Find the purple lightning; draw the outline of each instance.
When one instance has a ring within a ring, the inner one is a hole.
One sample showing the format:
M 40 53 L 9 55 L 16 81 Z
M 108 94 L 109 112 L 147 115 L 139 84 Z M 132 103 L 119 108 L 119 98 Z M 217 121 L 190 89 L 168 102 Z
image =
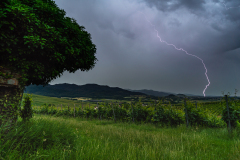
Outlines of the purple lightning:
M 210 84 L 210 83 L 207 73 L 207 69 L 205 64 L 202 59 L 195 55 L 191 54 L 190 54 L 185 50 L 181 48 L 177 48 L 174 44 L 171 44 L 161 39 L 162 38 L 158 35 L 158 31 L 155 29 L 155 25 L 154 25 L 148 20 L 143 12 L 141 12 L 145 17 L 148 22 L 154 27 L 154 29 L 157 33 L 157 37 L 159 38 L 160 42 L 161 42 L 174 47 L 176 50 L 181 50 L 187 54 L 188 55 L 195 57 L 201 61 L 205 69 L 205 74 L 208 81 L 208 83 L 203 91 L 204 98 L 205 96 L 205 92 L 207 88 Z

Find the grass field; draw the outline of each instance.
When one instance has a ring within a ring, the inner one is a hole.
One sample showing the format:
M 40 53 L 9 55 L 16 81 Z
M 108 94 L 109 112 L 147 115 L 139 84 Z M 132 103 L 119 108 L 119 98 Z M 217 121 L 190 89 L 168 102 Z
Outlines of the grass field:
M 45 104 L 45 103 L 48 104 L 54 104 L 56 106 L 58 105 L 59 107 L 62 103 L 63 106 L 65 106 L 69 105 L 70 108 L 73 108 L 74 104 L 77 106 L 81 106 L 83 104 L 85 106 L 89 106 L 90 103 L 90 106 L 93 106 L 97 103 L 89 102 L 83 102 L 80 100 L 72 100 L 64 98 L 51 97 L 39 95 L 34 94 L 30 94 L 32 95 L 33 103 L 32 101 L 32 106 L 41 106 Z M 108 102 L 127 102 L 129 101 L 114 100 L 115 99 L 111 100 L 104 100 L 103 98 L 103 101 Z M 24 93 L 23 97 L 27 94 L 25 93 Z M 23 105 L 23 104 L 24 103 L 20 104 Z
M 142 159 L 146 160 L 155 159 L 168 159 L 179 160 L 183 159 L 202 160 L 210 159 L 227 160 L 238 160 L 240 157 L 240 143 L 238 130 L 234 130 L 232 135 L 229 135 L 226 128 L 222 129 L 198 128 L 191 128 L 187 129 L 184 125 L 176 128 L 160 128 L 153 125 L 147 124 L 138 125 L 130 123 L 115 123 L 112 121 L 101 121 L 97 120 L 87 121 L 79 119 L 56 117 L 35 114 L 28 124 L 22 124 L 19 118 L 17 128 L 1 139 L 6 141 L 5 144 L 1 143 L 1 159 L 58 159 L 95 159 L 104 160 L 108 159 L 115 160 L 133 160 Z
M 233 129 L 232 134 L 228 133 L 227 128 L 206 128 L 192 127 L 186 128 L 185 124 L 174 128 L 156 126 L 152 124 L 140 124 L 117 122 L 105 120 L 88 120 L 80 118 L 74 118 L 58 117 L 47 115 L 34 114 L 34 117 L 27 123 L 23 123 L 21 118 L 19 118 L 16 127 L 6 135 L 0 134 L 1 138 L 0 145 L 0 159 L 20 159 L 24 160 L 29 159 L 57 159 L 75 159 L 79 160 L 94 159 L 104 160 L 108 159 L 115 160 L 149 160 L 153 159 L 188 160 L 204 160 L 208 159 L 229 160 L 236 160 L 240 159 L 240 128 Z M 74 104 L 81 105 L 81 102 L 65 99 L 35 95 L 32 95 L 33 102 L 32 103 L 34 107 L 44 105 L 42 104 L 68 105 L 72 108 Z M 88 106 L 89 103 L 84 102 L 83 104 Z M 96 104 L 90 103 L 91 106 Z
M 78 105 L 81 105 L 81 101 L 74 100 L 70 100 L 63 98 L 51 97 L 39 95 L 32 94 L 32 98 L 33 100 L 32 105 L 35 106 L 41 106 L 46 103 L 47 104 L 62 105 L 60 104 L 64 105 L 68 105 L 69 104 L 71 106 L 73 106 L 74 103 Z M 24 95 L 26 95 L 25 92 Z
M 96 103 L 92 102 L 85 102 L 80 100 L 76 100 L 66 99 L 66 97 L 61 98 L 53 97 L 43 96 L 41 95 L 31 94 L 33 99 L 32 106 L 42 106 L 46 103 L 47 104 L 54 104 L 56 106 L 60 106 L 61 104 L 66 107 L 68 104 L 70 108 L 73 108 L 75 103 L 76 106 L 81 106 L 83 103 L 83 106 L 89 106 L 90 103 L 90 106 L 96 106 Z M 124 100 L 106 99 L 101 99 L 102 101 L 110 103 L 112 102 L 116 103 L 117 102 L 126 102 L 130 103 L 131 101 Z M 206 100 L 207 101 L 205 101 L 202 100 L 197 102 L 199 103 L 210 102 Z M 176 104 L 173 106 L 182 106 L 183 101 L 182 103 Z M 27 94 L 25 93 L 24 93 L 23 97 Z M 84 100 L 89 99 L 91 98 L 87 98 Z

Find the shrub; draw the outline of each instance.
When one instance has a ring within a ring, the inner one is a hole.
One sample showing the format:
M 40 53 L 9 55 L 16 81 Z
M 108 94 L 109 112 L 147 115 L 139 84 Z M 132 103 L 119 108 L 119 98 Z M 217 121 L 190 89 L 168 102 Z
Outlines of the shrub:
M 27 121 L 29 121 L 30 117 L 31 119 L 33 115 L 33 112 L 31 104 L 32 100 L 32 95 L 31 97 L 28 93 L 24 98 L 23 104 L 23 108 L 20 113 L 20 115 L 24 122 Z
M 41 114 L 48 114 L 49 110 L 49 108 L 47 104 L 44 104 L 41 108 L 39 112 Z
M 153 123 L 160 123 L 167 124 L 167 118 L 165 114 L 165 111 L 162 106 L 158 106 L 155 111 L 155 114 L 154 114 L 152 119 Z
M 166 109 L 165 111 L 165 115 L 169 125 L 173 127 L 173 126 L 175 127 L 181 124 L 184 124 L 185 120 L 184 122 L 184 112 L 179 110 L 173 110 L 171 107 L 170 109 Z
M 228 127 L 228 122 L 230 119 L 231 127 L 236 128 L 237 126 L 237 120 L 239 120 L 240 118 L 240 110 L 235 110 L 233 106 L 229 106 L 229 114 L 230 118 L 228 118 L 228 113 L 227 108 L 224 109 L 222 114 L 223 116 L 222 115 L 222 120 L 226 122 L 227 124 Z

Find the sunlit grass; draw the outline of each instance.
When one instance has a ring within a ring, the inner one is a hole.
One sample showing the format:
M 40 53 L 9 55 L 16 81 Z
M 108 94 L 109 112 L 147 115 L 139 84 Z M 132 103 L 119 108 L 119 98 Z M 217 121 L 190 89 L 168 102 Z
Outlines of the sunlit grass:
M 86 102 L 79 100 L 74 100 L 63 98 L 51 97 L 39 95 L 34 94 L 30 94 L 32 95 L 33 102 L 32 100 L 32 106 L 36 107 L 37 106 L 39 107 L 44 105 L 45 104 L 50 105 L 48 104 L 55 105 L 55 110 L 57 107 L 60 108 L 62 107 L 65 108 L 69 106 L 69 108 L 73 109 L 74 107 L 74 105 L 79 108 L 83 107 L 85 108 L 91 106 L 89 107 L 94 107 L 98 104 L 91 102 Z M 101 99 L 105 102 L 109 102 L 108 103 L 114 102 L 114 104 L 117 100 L 111 99 L 113 100 L 109 100 Z M 120 102 L 128 102 L 125 100 L 118 100 L 119 103 Z M 24 96 L 28 93 L 24 93 L 24 95 L 22 96 Z M 21 106 L 23 106 L 23 102 L 22 101 Z
M 35 106 L 41 106 L 45 104 L 45 103 L 48 104 L 52 104 L 56 106 L 61 106 L 61 103 L 64 107 L 65 106 L 69 105 L 71 108 L 74 104 L 78 106 L 82 104 L 82 102 L 80 101 L 75 100 L 71 100 L 63 98 L 52 97 L 44 96 L 40 95 L 32 94 L 32 98 L 33 100 L 32 105 Z M 85 105 L 88 104 L 84 102 L 83 104 Z M 23 94 L 26 95 L 26 93 Z
M 131 123 L 114 123 L 114 121 L 98 120 L 87 121 L 82 119 L 72 118 L 53 117 L 45 115 L 39 115 L 35 114 L 33 119 L 28 123 L 23 125 L 20 119 L 16 128 L 5 137 L 1 139 L 1 159 L 105 159 L 127 159 L 131 160 L 138 159 L 195 159 L 226 159 L 237 160 L 240 156 L 240 137 L 238 131 L 234 130 L 232 135 L 229 135 L 226 128 L 213 129 L 209 128 L 187 128 L 183 125 L 173 128 L 159 127 L 149 124 L 144 124 L 138 125 Z M 5 144 L 2 143 L 4 139 Z

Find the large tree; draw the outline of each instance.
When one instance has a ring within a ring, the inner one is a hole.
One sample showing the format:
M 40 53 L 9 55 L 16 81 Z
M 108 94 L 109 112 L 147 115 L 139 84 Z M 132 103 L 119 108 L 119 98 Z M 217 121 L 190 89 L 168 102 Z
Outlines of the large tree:
M 42 85 L 46 85 L 54 79 L 61 76 L 64 71 L 69 71 L 71 74 L 80 69 L 82 71 L 87 71 L 93 68 L 97 60 L 95 56 L 96 51 L 96 47 L 91 40 L 91 35 L 87 32 L 83 26 L 79 26 L 74 19 L 65 16 L 66 12 L 58 8 L 54 1 L 50 0 L 0 0 L 0 67 L 10 69 L 13 73 L 18 73 L 22 76 L 18 79 L 21 87 L 19 91 L 22 93 L 25 87 L 31 84 Z M 5 74 L 0 72 L 0 77 Z

